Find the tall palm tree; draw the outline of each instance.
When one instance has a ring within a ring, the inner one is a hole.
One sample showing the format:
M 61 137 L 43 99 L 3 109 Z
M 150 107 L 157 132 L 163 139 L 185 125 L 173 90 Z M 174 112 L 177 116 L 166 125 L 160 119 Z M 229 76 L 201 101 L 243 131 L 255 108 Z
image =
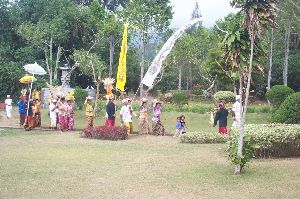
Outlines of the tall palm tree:
M 243 103 L 241 103 L 241 122 L 239 130 L 239 135 L 238 146 L 237 157 L 242 157 L 244 132 L 245 119 L 247 110 L 247 106 L 249 97 L 251 78 L 253 68 L 254 48 L 255 42 L 258 37 L 269 27 L 276 28 L 277 24 L 275 20 L 277 8 L 276 9 L 277 0 L 231 0 L 231 5 L 242 10 L 239 11 L 242 12 L 244 16 L 243 24 L 243 28 L 247 30 L 249 35 L 251 44 L 250 45 L 250 56 L 249 65 L 246 70 L 242 70 L 248 72 L 245 74 L 246 82 L 245 88 L 240 88 L 240 94 L 242 97 Z M 235 167 L 235 173 L 238 174 L 241 172 L 241 167 L 238 163 Z M 245 89 L 245 92 L 242 90 Z

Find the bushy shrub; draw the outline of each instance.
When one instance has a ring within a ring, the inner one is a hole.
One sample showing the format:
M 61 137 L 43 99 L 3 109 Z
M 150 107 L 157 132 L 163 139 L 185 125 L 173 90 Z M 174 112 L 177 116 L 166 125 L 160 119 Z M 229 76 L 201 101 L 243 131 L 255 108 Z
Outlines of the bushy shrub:
M 183 134 L 180 139 L 182 143 L 202 144 L 209 143 L 217 143 L 224 142 L 228 141 L 228 136 L 226 136 L 213 132 L 190 132 Z
M 238 143 L 239 137 L 237 133 L 236 133 L 232 135 L 231 140 L 229 143 L 229 146 L 226 151 L 229 153 L 229 160 L 235 165 L 240 165 L 241 169 L 241 171 L 243 171 L 245 167 L 250 161 L 253 158 L 255 150 L 256 148 L 257 150 L 258 146 L 255 142 L 253 138 L 249 135 L 245 135 L 244 138 L 242 154 L 241 158 L 237 156 L 238 148 Z
M 163 101 L 169 103 L 167 102 L 172 103 L 173 101 L 173 94 L 171 93 L 167 93 L 163 95 Z
M 83 130 L 82 135 L 82 137 L 89 138 L 97 139 L 110 140 L 126 140 L 128 137 L 127 129 L 126 127 L 112 126 L 102 126 L 98 127 L 92 128 L 87 128 Z
M 195 95 L 203 95 L 203 90 L 197 89 L 199 90 L 192 90 L 192 94 Z
M 74 91 L 74 95 L 76 102 L 77 107 L 81 110 L 83 108 L 84 102 L 86 98 L 88 95 L 88 94 L 86 90 L 79 87 L 75 87 Z
M 219 102 L 224 101 L 225 103 L 234 102 L 235 100 L 235 94 L 233 92 L 229 91 L 218 91 L 218 92 L 214 94 L 214 97 L 217 102 Z
M 188 95 L 186 93 L 182 92 L 176 92 L 174 93 L 173 94 L 173 102 L 178 105 L 181 105 L 188 104 Z
M 300 125 L 296 124 L 251 124 L 245 126 L 245 135 L 250 137 L 257 147 L 255 147 L 255 151 L 252 153 L 256 157 L 281 157 L 300 156 Z M 233 129 L 232 132 L 233 138 L 238 134 L 236 129 Z
M 284 101 L 288 96 L 294 93 L 294 90 L 288 87 L 289 86 L 279 85 L 275 85 L 268 91 L 267 91 L 266 95 L 267 99 L 271 102 L 274 108 L 277 109 Z
M 272 112 L 271 120 L 272 122 L 277 123 L 296 124 L 300 124 L 300 92 L 297 92 L 287 97 L 283 103 L 280 106 L 273 114 Z

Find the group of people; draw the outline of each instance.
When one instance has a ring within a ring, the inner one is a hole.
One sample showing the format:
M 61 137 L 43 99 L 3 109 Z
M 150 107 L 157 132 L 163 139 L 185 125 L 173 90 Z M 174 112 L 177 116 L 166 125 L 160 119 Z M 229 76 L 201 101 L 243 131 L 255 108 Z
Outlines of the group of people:
M 128 98 L 122 100 L 122 107 L 119 112 L 121 124 L 127 128 L 129 134 L 133 133 L 133 126 L 132 122 L 133 117 L 138 117 L 139 123 L 139 133 L 142 134 L 165 135 L 165 130 L 161 120 L 161 115 L 163 107 L 163 103 L 155 99 L 152 101 L 152 111 L 153 115 L 152 120 L 152 130 L 150 127 L 148 116 L 150 109 L 148 105 L 148 99 L 142 98 L 140 102 L 139 112 L 138 116 L 133 110 L 132 105 L 132 99 Z M 74 130 L 74 118 L 75 114 L 74 109 L 74 98 L 70 95 L 66 97 L 59 97 L 55 99 L 51 99 L 49 103 L 50 129 L 59 129 L 62 131 Z M 22 95 L 18 103 L 20 118 L 20 127 L 24 127 L 27 131 L 33 128 L 41 126 L 41 114 L 40 110 L 41 104 L 40 98 L 36 95 L 31 95 L 34 97 L 29 100 L 27 95 Z M 221 134 L 227 134 L 230 132 L 227 128 L 227 118 L 230 112 L 225 108 L 225 104 L 222 102 L 218 104 L 218 108 L 213 119 L 213 126 L 216 126 L 219 122 L 219 128 L 218 132 Z M 105 117 L 106 119 L 105 126 L 115 126 L 115 124 L 117 109 L 114 102 L 114 98 L 111 94 L 108 98 L 106 105 L 106 112 Z M 93 98 L 88 96 L 85 101 L 85 113 L 87 120 L 87 127 L 93 127 L 93 122 L 95 114 L 93 104 L 92 102 Z M 241 106 L 240 101 L 241 100 L 238 94 L 231 110 L 233 121 L 232 127 L 239 127 L 240 123 Z M 173 137 L 178 137 L 186 132 L 187 128 L 184 115 L 182 115 L 178 117 L 177 116 L 176 129 Z M 12 100 L 8 94 L 5 101 L 7 118 L 11 118 Z
M 165 135 L 165 130 L 163 125 L 161 121 L 161 114 L 163 106 L 163 103 L 155 99 L 153 101 L 152 110 L 153 114 L 152 121 L 152 130 L 150 129 L 150 125 L 148 119 L 148 114 L 149 110 L 148 105 L 148 99 L 144 98 L 141 99 L 139 111 L 139 116 L 134 112 L 132 106 L 132 99 L 128 98 L 122 100 L 122 106 L 119 113 L 120 117 L 121 124 L 127 128 L 129 134 L 133 133 L 133 117 L 138 117 L 139 121 L 139 133 L 144 134 Z M 113 96 L 108 96 L 108 100 L 106 106 L 106 112 L 105 116 L 106 120 L 105 125 L 108 126 L 115 126 L 116 115 L 117 111 L 116 105 L 115 105 Z M 87 127 L 93 127 L 93 120 L 94 116 L 92 104 L 92 97 L 87 97 L 85 103 L 86 109 Z
M 40 100 L 40 96 L 39 92 L 33 92 L 29 100 L 29 96 L 25 90 L 20 97 L 20 99 L 18 102 L 19 119 L 19 123 L 20 127 L 24 127 L 26 131 L 37 127 L 41 127 L 41 109 L 42 101 Z M 55 129 L 59 128 L 61 131 L 70 130 L 74 130 L 74 114 L 75 114 L 73 110 L 74 106 L 74 99 L 69 99 L 65 100 L 65 97 L 60 97 L 56 99 L 51 99 L 49 102 L 50 129 Z M 11 107 L 12 101 L 8 95 L 6 101 L 5 99 L 6 106 L 10 105 Z M 7 117 L 10 118 L 11 116 L 11 108 L 7 110 Z
M 59 97 L 56 99 L 51 99 L 49 106 L 50 125 L 50 129 L 55 129 L 59 128 L 62 132 L 65 131 L 69 131 L 74 130 L 74 118 L 75 114 L 74 109 L 74 100 L 71 98 Z
M 18 100 L 18 107 L 20 118 L 19 123 L 20 127 L 24 127 L 26 130 L 30 130 L 36 127 L 41 127 L 41 113 L 40 109 L 41 107 L 41 103 L 40 99 L 36 98 L 30 99 L 25 95 L 22 95 L 20 98 L 19 102 Z
M 215 127 L 219 122 L 219 131 L 217 131 L 221 134 L 228 134 L 229 132 L 229 130 L 227 128 L 227 118 L 229 114 L 229 111 L 225 108 L 225 104 L 222 102 L 218 104 L 218 109 L 214 118 L 214 122 L 213 126 Z M 236 128 L 240 126 L 241 107 L 240 100 L 241 100 L 240 95 L 237 95 L 236 97 L 236 101 L 233 105 L 231 112 L 233 120 L 233 122 L 232 127 Z

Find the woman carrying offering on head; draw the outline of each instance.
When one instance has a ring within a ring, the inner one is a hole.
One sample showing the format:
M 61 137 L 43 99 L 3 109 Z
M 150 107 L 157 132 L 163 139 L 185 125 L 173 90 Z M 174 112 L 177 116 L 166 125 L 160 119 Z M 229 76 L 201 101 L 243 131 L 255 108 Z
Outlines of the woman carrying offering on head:
M 165 135 L 165 130 L 163 124 L 161 122 L 161 114 L 163 106 L 161 102 L 155 99 L 153 101 L 153 110 L 152 127 L 152 133 L 155 135 Z
M 148 134 L 150 133 L 150 129 L 148 121 L 148 113 L 147 104 L 148 100 L 146 98 L 142 98 L 140 108 L 139 125 L 139 133 L 142 134 Z

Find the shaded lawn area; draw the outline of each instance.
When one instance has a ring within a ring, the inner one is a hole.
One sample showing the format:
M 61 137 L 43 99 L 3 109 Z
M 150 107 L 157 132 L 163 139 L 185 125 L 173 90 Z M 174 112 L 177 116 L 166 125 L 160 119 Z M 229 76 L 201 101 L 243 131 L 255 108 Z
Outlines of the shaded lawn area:
M 232 166 L 227 160 L 227 156 L 224 151 L 228 144 L 196 145 L 179 143 L 179 140 L 171 137 L 133 136 L 127 141 L 105 141 L 80 138 L 78 132 L 72 133 L 42 132 L 38 131 L 26 132 L 19 130 L 0 130 L 0 198 L 240 198 L 300 198 L 300 158 L 286 159 L 268 159 L 254 160 L 244 175 L 234 176 Z

